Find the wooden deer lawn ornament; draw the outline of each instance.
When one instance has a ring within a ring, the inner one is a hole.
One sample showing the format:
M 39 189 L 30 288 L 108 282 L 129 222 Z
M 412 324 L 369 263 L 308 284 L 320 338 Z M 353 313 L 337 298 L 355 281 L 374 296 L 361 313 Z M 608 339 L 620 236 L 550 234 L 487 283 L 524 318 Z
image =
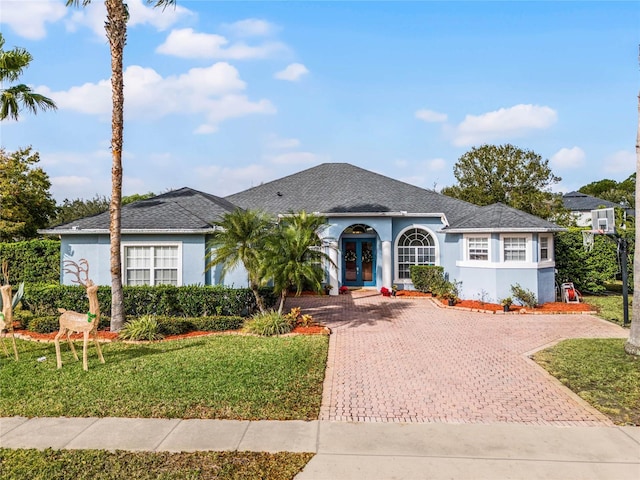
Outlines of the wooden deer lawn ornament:
M 89 337 L 91 335 L 95 344 L 101 364 L 105 362 L 100 345 L 97 339 L 97 330 L 100 320 L 100 313 L 97 295 L 98 286 L 93 283 L 89 278 L 89 268 L 88 263 L 85 259 L 81 259 L 78 263 L 71 261 L 64 261 L 66 267 L 64 271 L 77 277 L 73 282 L 85 287 L 89 302 L 89 313 L 80 313 L 63 309 L 57 309 L 61 314 L 59 321 L 60 326 L 58 334 L 55 337 L 55 344 L 57 360 L 57 369 L 63 368 L 62 367 L 59 339 L 66 333 L 68 342 L 75 359 L 79 360 L 73 343 L 70 338 L 71 333 L 83 333 L 83 370 L 88 371 L 87 353 L 87 349 Z M 84 278 L 81 278 L 80 274 L 84 274 Z
M 15 359 L 17 362 L 19 358 L 13 330 L 13 309 L 23 296 L 24 283 L 21 284 L 16 295 L 12 298 L 11 292 L 12 294 L 11 286 L 9 283 L 8 270 L 8 265 L 5 260 L 2 264 L 2 273 L 4 277 L 5 284 L 0 287 L 0 307 L 1 311 L 0 316 L 0 333 L 6 329 L 12 340 Z M 8 357 L 9 354 L 3 338 L 2 345 L 5 353 Z

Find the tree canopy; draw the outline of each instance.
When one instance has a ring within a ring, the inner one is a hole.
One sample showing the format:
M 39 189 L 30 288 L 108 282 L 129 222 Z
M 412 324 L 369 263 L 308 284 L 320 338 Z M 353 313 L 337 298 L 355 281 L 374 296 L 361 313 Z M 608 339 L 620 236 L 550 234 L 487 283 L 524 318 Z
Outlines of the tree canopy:
M 56 109 L 55 103 L 50 99 L 40 94 L 33 92 L 31 88 L 24 84 L 15 84 L 5 88 L 0 88 L 0 120 L 4 120 L 10 118 L 14 120 L 18 120 L 21 107 L 36 113 L 38 109 L 46 110 L 49 109 Z M 15 47 L 11 50 L 5 51 L 4 46 L 5 41 L 1 32 L 0 35 L 0 86 L 7 82 L 13 82 L 17 81 L 33 59 L 32 55 L 26 50 L 20 47 Z
M 0 147 L 0 213 L 0 241 L 10 241 L 25 240 L 37 237 L 37 230 L 49 225 L 56 212 L 56 204 L 49 191 L 51 184 L 48 176 L 43 169 L 35 166 L 39 161 L 39 154 L 28 147 L 8 154 L 4 149 Z
M 553 174 L 546 160 L 534 152 L 508 144 L 498 146 L 485 144 L 479 147 L 475 147 L 460 157 L 454 167 L 454 174 L 459 184 L 442 189 L 443 194 L 482 206 L 499 202 L 546 219 L 551 219 L 564 212 L 561 194 L 552 193 L 550 187 L 562 179 Z

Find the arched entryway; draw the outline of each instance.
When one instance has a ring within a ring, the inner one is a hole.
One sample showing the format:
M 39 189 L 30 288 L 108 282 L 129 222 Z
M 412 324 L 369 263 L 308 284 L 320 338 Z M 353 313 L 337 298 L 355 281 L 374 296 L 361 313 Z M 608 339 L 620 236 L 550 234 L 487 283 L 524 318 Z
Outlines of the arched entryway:
M 353 224 L 343 231 L 341 244 L 342 260 L 342 284 L 351 287 L 376 286 L 377 234 L 373 228 L 365 224 Z

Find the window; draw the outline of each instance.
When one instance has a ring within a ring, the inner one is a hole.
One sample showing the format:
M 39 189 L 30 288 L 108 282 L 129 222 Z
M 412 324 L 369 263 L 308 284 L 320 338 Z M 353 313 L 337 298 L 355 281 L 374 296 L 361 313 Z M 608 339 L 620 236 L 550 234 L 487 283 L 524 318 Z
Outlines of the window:
M 469 237 L 467 240 L 468 256 L 468 260 L 489 261 L 489 246 L 488 237 Z
M 554 258 L 552 256 L 553 254 L 553 246 L 552 237 L 548 236 L 539 236 L 539 262 L 550 261 Z
M 125 285 L 179 285 L 179 249 L 177 245 L 141 246 L 124 246 Z
M 550 259 L 549 254 L 549 241 L 548 237 L 540 237 L 539 241 L 540 243 L 540 261 L 546 261 Z
M 433 238 L 427 231 L 417 228 L 411 228 L 402 234 L 398 241 L 397 252 L 398 279 L 410 279 L 410 269 L 411 265 L 434 265 L 436 258 L 435 243 Z
M 505 262 L 516 261 L 523 262 L 527 260 L 526 250 L 527 246 L 527 241 L 526 237 L 503 237 L 503 248 L 504 256 L 503 258 Z

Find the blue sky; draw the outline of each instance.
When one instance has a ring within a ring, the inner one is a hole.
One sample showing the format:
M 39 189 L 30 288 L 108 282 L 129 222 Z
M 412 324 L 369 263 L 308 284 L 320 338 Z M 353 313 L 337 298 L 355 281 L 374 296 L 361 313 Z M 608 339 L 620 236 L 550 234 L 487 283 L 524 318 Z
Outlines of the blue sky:
M 177 9 L 151 9 L 141 0 L 129 0 L 130 19 L 125 57 L 125 97 L 124 194 L 155 192 L 186 186 L 223 196 L 326 162 L 348 162 L 428 189 L 454 185 L 453 166 L 462 154 L 484 143 L 511 143 L 549 159 L 553 172 L 563 178 L 554 191 L 570 191 L 605 177 L 621 181 L 634 171 L 639 68 L 640 8 L 637 2 L 470 2 L 206 1 L 179 0 Z M 66 8 L 63 0 L 0 0 L 0 26 L 8 47 L 25 47 L 35 58 L 21 80 L 57 101 L 59 110 L 0 124 L 0 145 L 10 151 L 30 145 L 41 154 L 41 165 L 51 178 L 55 200 L 110 195 L 110 55 L 103 31 L 104 7 L 100 0 L 83 9 Z

